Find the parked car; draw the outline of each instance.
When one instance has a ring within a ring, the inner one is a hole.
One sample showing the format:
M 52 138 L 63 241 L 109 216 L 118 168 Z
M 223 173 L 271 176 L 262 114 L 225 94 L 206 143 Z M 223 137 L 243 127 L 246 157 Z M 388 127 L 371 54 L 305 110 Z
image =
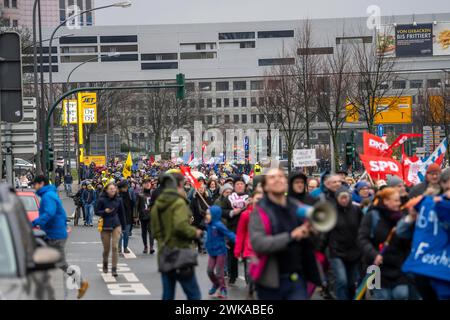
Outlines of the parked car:
M 14 170 L 24 170 L 26 171 L 35 169 L 36 165 L 35 164 L 21 158 L 14 158 Z
M 57 250 L 47 247 L 41 238 L 43 232 L 39 230 L 33 231 L 25 210 L 18 196 L 7 185 L 3 184 L 0 189 L 0 299 L 19 300 L 47 299 L 51 296 L 52 288 L 49 279 L 49 270 L 57 268 L 61 260 L 61 256 Z
M 26 190 L 28 191 L 17 191 L 16 193 L 21 201 L 27 213 L 28 218 L 30 222 L 37 218 L 39 215 L 39 205 L 40 203 L 39 198 L 35 193 L 34 191 L 30 191 Z

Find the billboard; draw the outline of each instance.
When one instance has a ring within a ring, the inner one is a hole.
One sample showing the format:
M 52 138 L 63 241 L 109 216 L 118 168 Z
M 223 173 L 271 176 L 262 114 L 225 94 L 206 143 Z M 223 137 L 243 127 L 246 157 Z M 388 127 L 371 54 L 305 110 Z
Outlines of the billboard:
M 395 31 L 395 43 L 396 57 L 408 57 L 433 56 L 433 23 L 428 24 L 416 24 L 400 25 L 396 26 Z
M 434 35 L 433 52 L 435 56 L 444 55 L 450 55 L 450 23 L 438 23 L 438 24 L 434 26 Z
M 430 96 L 429 99 L 429 104 L 433 122 L 437 123 L 441 123 L 441 124 L 450 122 L 450 107 L 449 105 L 445 103 L 444 98 L 443 96 Z
M 404 96 L 402 97 L 387 97 L 376 99 L 375 104 L 375 109 L 377 113 L 374 118 L 374 124 L 403 124 L 412 123 L 412 96 Z
M 81 104 L 82 116 L 82 123 L 85 124 L 93 124 L 97 123 L 97 94 L 94 92 L 85 92 L 83 93 L 79 93 L 79 100 Z

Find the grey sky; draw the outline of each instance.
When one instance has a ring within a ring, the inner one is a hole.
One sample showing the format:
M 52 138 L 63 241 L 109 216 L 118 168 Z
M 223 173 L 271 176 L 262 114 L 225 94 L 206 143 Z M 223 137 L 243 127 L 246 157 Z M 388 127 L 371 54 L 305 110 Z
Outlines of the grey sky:
M 449 0 L 410 0 L 406 1 L 392 0 L 132 0 L 132 6 L 126 9 L 118 8 L 109 8 L 96 12 L 96 25 L 103 25 L 165 24 L 188 23 L 217 22 L 253 21 L 266 20 L 283 20 L 307 18 L 328 18 L 345 17 L 366 16 L 366 8 L 370 5 L 379 5 L 383 16 L 402 14 L 441 13 L 450 11 Z M 122 0 L 95 0 L 95 6 L 110 4 Z

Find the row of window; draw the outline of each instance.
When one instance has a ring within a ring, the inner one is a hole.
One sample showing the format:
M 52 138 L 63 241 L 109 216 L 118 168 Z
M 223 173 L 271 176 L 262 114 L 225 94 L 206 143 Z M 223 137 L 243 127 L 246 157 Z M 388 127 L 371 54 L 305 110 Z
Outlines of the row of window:
M 3 3 L 5 8 L 18 8 L 17 4 L 17 0 L 4 0 Z
M 218 37 L 220 41 L 221 40 L 225 40 L 246 39 L 255 39 L 256 33 L 254 32 L 227 32 L 223 33 L 219 33 Z M 277 38 L 294 37 L 294 30 L 278 30 L 274 31 L 261 31 L 257 32 L 258 39 L 259 38 Z
M 218 108 L 222 108 L 222 107 L 226 108 L 230 107 L 231 102 L 233 107 L 248 107 L 248 97 L 242 97 L 240 98 L 215 98 L 215 107 Z M 205 99 L 201 98 L 199 99 L 187 99 L 185 103 L 191 108 L 195 108 L 198 102 L 199 108 L 213 108 L 213 98 L 207 98 Z M 250 107 L 256 107 L 259 105 L 264 105 L 264 97 L 250 97 Z
M 423 88 L 425 83 L 426 88 L 441 88 L 442 86 L 442 80 L 440 79 L 429 79 L 425 80 L 420 79 L 416 80 L 398 80 L 392 81 L 391 88 L 394 89 L 398 90 L 407 89 L 407 84 L 409 81 L 409 89 L 419 89 Z M 380 87 L 385 90 L 389 89 L 389 83 L 385 83 L 380 86 Z M 450 83 L 445 83 L 445 87 L 450 87 Z
M 66 4 L 66 0 L 59 0 L 60 19 L 60 23 L 66 20 L 69 16 L 66 16 L 66 13 L 67 9 L 73 8 L 74 4 L 75 5 L 78 7 L 80 11 L 88 10 L 92 9 L 92 0 L 77 0 L 75 4 L 74 0 L 68 0 L 67 3 L 67 7 Z M 86 13 L 79 16 L 78 18 L 81 26 L 85 24 L 84 21 L 84 17 L 86 17 L 86 25 L 92 25 L 93 23 L 93 16 L 92 12 L 86 12 Z M 70 16 L 75 13 L 70 12 Z M 85 6 L 83 5 L 85 2 Z
M 98 41 L 97 36 L 71 36 L 69 37 L 64 37 L 60 38 L 60 44 L 78 44 L 93 43 L 97 43 Z M 100 36 L 100 43 L 136 43 L 137 41 L 137 35 L 126 35 L 122 36 Z
M 11 27 L 16 28 L 19 26 L 18 20 L 16 19 L 12 19 L 12 20 L 8 18 L 2 18 L 0 22 L 0 27 L 4 27 L 9 28 Z
M 219 92 L 223 92 L 230 91 L 230 88 L 234 91 L 240 91 L 247 90 L 248 86 L 248 82 L 244 80 L 237 80 L 231 82 L 231 87 L 230 87 L 230 81 L 219 81 L 215 82 L 215 90 Z M 198 82 L 198 87 L 199 91 L 213 91 L 213 82 L 207 81 Z M 263 80 L 250 80 L 250 90 L 262 90 L 264 85 Z M 195 84 L 192 82 L 188 82 L 186 85 L 186 91 L 191 92 L 195 92 Z
M 251 114 L 249 119 L 248 115 L 244 114 L 240 115 L 236 114 L 234 115 L 214 115 L 216 116 L 211 115 L 203 116 L 201 120 L 202 120 L 203 123 L 211 125 L 214 124 L 228 124 L 232 123 L 237 124 L 246 124 L 250 123 L 254 124 L 259 123 L 264 123 L 264 115 L 262 114 Z

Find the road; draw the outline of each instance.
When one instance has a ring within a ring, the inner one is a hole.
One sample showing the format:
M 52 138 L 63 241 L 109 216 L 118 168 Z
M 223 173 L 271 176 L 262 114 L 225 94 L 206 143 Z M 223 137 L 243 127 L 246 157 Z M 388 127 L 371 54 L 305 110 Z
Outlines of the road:
M 89 281 L 90 287 L 83 299 L 94 300 L 152 299 L 157 300 L 161 299 L 162 289 L 160 275 L 157 271 L 157 260 L 156 255 L 142 254 L 143 247 L 140 230 L 137 228 L 133 229 L 129 244 L 132 253 L 119 258 L 119 266 L 118 270 L 119 276 L 115 280 L 108 272 L 107 276 L 101 272 L 102 254 L 102 247 L 99 233 L 96 227 L 75 226 L 71 225 L 72 230 L 68 239 L 66 247 L 66 253 L 68 264 L 80 267 L 82 277 Z M 211 285 L 206 273 L 207 255 L 199 255 L 199 265 L 196 269 L 196 274 L 201 290 L 203 299 L 215 299 L 207 295 Z M 229 294 L 229 299 L 245 299 L 246 294 L 245 283 L 243 277 L 243 266 L 240 264 L 240 277 L 234 286 L 228 288 Z M 64 299 L 63 280 L 62 271 L 52 271 L 52 282 L 55 288 L 57 299 Z M 73 212 L 74 206 L 71 199 L 62 196 L 63 203 L 67 213 Z M 67 300 L 76 299 L 77 290 L 67 290 Z M 182 290 L 178 285 L 176 299 L 186 299 Z

